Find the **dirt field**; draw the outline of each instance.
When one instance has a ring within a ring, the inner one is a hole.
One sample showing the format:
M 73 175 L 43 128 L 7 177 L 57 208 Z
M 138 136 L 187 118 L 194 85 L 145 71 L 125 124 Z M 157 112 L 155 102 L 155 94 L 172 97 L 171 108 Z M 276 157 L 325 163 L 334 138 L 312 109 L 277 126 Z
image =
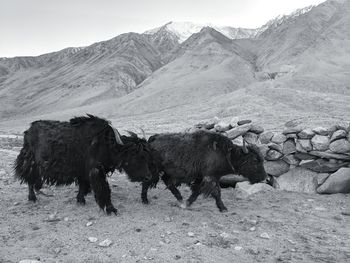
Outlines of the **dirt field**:
M 129 182 L 124 175 L 116 174 L 109 178 L 112 191 L 112 201 L 118 209 L 119 216 L 108 216 L 99 210 L 91 194 L 87 196 L 85 207 L 77 205 L 75 197 L 77 193 L 77 187 L 44 188 L 43 192 L 52 196 L 39 195 L 37 203 L 33 204 L 27 201 L 27 187 L 14 180 L 11 169 L 11 165 L 17 153 L 18 148 L 0 150 L 0 263 L 17 262 L 26 259 L 33 259 L 43 262 L 331 262 L 350 262 L 350 216 L 343 211 L 350 211 L 350 195 L 341 194 L 328 196 L 314 195 L 277 191 L 258 193 L 244 198 L 231 188 L 223 190 L 223 200 L 229 211 L 223 214 L 216 208 L 214 200 L 198 198 L 191 209 L 184 210 L 179 207 L 170 193 L 161 182 L 156 189 L 150 191 L 150 205 L 143 205 L 140 200 L 140 186 Z M 113 243 L 107 247 L 101 247 L 98 243 L 109 238 Z M 189 195 L 189 189 L 183 186 L 181 190 L 185 197 Z M 89 236 L 99 239 L 95 243 L 88 241 Z

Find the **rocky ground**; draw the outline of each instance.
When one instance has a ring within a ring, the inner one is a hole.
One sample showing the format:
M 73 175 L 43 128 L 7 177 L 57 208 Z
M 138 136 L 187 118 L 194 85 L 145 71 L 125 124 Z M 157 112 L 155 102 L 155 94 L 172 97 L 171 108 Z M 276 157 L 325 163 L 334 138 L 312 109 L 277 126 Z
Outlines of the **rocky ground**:
M 75 199 L 77 192 L 76 186 L 42 189 L 48 196 L 38 195 L 38 202 L 34 204 L 27 201 L 27 188 L 13 178 L 11 165 L 17 154 L 16 145 L 4 145 L 0 152 L 0 241 L 0 263 L 17 262 L 27 259 L 36 260 L 40 262 L 348 262 L 350 255 L 350 195 L 341 194 L 331 195 L 313 195 L 273 190 L 254 194 L 246 197 L 236 190 L 231 188 L 223 189 L 223 199 L 229 211 L 223 214 L 218 211 L 213 200 L 200 198 L 189 210 L 182 210 L 168 190 L 160 183 L 156 189 L 150 191 L 150 205 L 143 205 L 140 200 L 140 186 L 129 182 L 124 175 L 114 174 L 109 180 L 112 190 L 112 202 L 118 207 L 119 216 L 108 216 L 98 209 L 92 195 L 88 195 L 86 206 L 77 205 Z M 180 189 L 188 197 L 189 191 L 186 186 Z

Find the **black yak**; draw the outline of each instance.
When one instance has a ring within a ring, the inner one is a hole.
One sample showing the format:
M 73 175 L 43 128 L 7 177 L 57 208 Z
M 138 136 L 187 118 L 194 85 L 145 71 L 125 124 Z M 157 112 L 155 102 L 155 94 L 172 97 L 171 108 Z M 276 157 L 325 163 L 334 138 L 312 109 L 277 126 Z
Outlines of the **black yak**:
M 173 133 L 157 134 L 150 137 L 148 141 L 153 149 L 157 151 L 160 155 L 162 160 L 160 165 L 163 172 L 162 179 L 167 187 L 180 202 L 182 202 L 182 195 L 176 187 L 182 183 L 190 185 L 192 193 L 186 202 L 183 207 L 190 206 L 197 198 L 202 193 L 206 196 L 210 195 L 215 198 L 216 204 L 220 211 L 228 211 L 221 199 L 221 191 L 219 183 L 220 177 L 233 173 L 242 175 L 248 179 L 251 183 L 256 183 L 263 180 L 267 177 L 263 164 L 263 158 L 259 150 L 256 146 L 246 146 L 245 144 L 241 147 L 232 143 L 230 139 L 218 133 L 201 130 L 193 133 Z M 147 198 L 147 185 L 143 190 L 143 198 Z
M 125 136 L 120 137 L 118 131 L 113 128 L 107 120 L 90 115 L 74 118 L 67 122 L 41 120 L 33 122 L 28 130 L 24 132 L 24 143 L 15 163 L 15 177 L 28 184 L 29 190 L 28 199 L 35 202 L 36 198 L 34 189 L 38 191 L 44 183 L 51 185 L 68 185 L 76 182 L 80 188 L 77 197 L 77 203 L 85 204 L 85 195 L 89 192 L 91 187 L 94 193 L 96 202 L 108 214 L 118 212 L 111 202 L 111 192 L 106 177 L 107 173 L 112 173 L 115 169 L 124 170 L 132 181 L 145 181 L 149 180 L 156 181 L 158 174 L 156 164 L 151 155 L 152 151 L 146 140 L 133 136 L 129 137 Z

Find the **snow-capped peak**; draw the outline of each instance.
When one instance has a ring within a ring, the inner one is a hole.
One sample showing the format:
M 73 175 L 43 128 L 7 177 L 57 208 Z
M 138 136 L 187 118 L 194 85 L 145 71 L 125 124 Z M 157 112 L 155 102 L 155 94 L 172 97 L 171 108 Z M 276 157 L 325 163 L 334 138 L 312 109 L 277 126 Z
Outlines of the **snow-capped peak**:
M 202 24 L 198 24 L 190 22 L 169 22 L 163 26 L 143 32 L 146 34 L 155 34 L 161 29 L 165 28 L 166 30 L 175 34 L 179 42 L 181 43 L 188 39 L 192 34 L 200 32 L 204 27 L 210 27 L 218 31 L 223 34 L 229 38 L 233 39 L 244 38 L 248 38 L 254 35 L 255 31 L 254 29 L 237 28 L 225 26 L 225 27 L 216 26 L 210 23 Z

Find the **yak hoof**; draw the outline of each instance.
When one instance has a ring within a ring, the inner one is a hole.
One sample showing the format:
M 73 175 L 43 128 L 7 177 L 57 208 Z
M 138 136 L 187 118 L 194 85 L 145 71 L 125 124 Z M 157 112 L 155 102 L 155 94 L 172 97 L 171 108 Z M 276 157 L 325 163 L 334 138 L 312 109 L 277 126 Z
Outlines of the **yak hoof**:
M 225 206 L 224 208 L 221 208 L 219 209 L 221 213 L 225 213 L 229 211 L 228 210 Z
M 142 199 L 142 203 L 145 204 L 149 204 L 149 203 L 148 199 Z
M 117 214 L 117 209 L 113 207 L 115 206 L 111 205 L 106 207 L 106 211 L 107 215 L 109 215 L 113 212 L 116 216 Z
M 81 205 L 85 205 L 86 201 L 85 202 L 85 198 L 77 197 L 77 203 Z
M 36 196 L 34 195 L 29 195 L 28 198 L 29 201 L 36 202 L 37 200 Z

